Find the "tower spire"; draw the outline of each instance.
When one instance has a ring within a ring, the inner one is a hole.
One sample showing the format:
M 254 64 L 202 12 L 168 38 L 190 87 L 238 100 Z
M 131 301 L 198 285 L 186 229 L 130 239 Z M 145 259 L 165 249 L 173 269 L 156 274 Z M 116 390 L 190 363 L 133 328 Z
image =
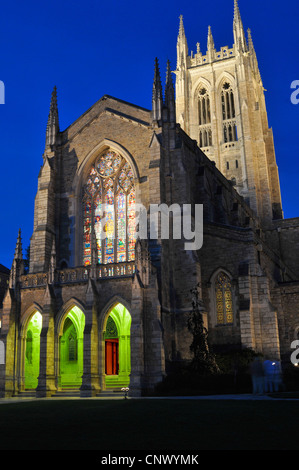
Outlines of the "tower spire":
M 179 33 L 179 37 L 181 38 L 185 37 L 185 33 L 183 21 L 183 15 L 180 15 L 179 20 L 180 18 Z
M 50 110 L 48 116 L 48 120 L 46 132 L 46 147 L 48 147 L 55 144 L 56 142 L 57 133 L 59 132 L 59 119 L 58 115 L 57 94 L 57 89 L 55 85 L 51 96 Z
M 181 14 L 179 18 L 180 19 L 179 30 L 179 32 L 177 40 L 177 69 L 182 66 L 186 66 L 188 53 L 188 47 L 183 21 L 183 17 Z
M 239 53 L 243 52 L 243 53 L 247 51 L 247 47 L 244 30 L 239 7 L 238 2 L 238 0 L 234 0 L 234 15 L 233 26 L 234 38 L 234 42 L 236 49 Z
M 241 20 L 240 10 L 239 9 L 238 0 L 234 0 L 234 19 L 237 20 L 235 19 Z
M 156 57 L 155 61 L 154 78 L 152 96 L 152 120 L 158 125 L 162 118 L 163 98 L 163 94 L 160 74 L 158 60 Z

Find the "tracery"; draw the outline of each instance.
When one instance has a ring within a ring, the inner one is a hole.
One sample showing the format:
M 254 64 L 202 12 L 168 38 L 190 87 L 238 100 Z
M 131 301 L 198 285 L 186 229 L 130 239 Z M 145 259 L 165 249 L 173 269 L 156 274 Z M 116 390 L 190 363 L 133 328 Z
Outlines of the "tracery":
M 217 276 L 215 280 L 215 286 L 216 306 L 217 320 L 217 324 L 226 324 L 233 323 L 233 307 L 232 286 L 231 282 L 228 276 L 224 272 L 220 272 Z
M 131 167 L 124 157 L 109 149 L 99 157 L 91 167 L 83 189 L 83 262 L 85 266 L 92 264 L 92 256 L 96 256 L 96 263 L 101 264 L 114 263 L 134 260 L 135 256 L 135 197 L 134 176 Z
M 225 143 L 237 141 L 237 135 L 236 118 L 235 109 L 234 94 L 231 86 L 227 81 L 223 85 L 221 95 L 222 114 L 223 124 L 223 135 Z

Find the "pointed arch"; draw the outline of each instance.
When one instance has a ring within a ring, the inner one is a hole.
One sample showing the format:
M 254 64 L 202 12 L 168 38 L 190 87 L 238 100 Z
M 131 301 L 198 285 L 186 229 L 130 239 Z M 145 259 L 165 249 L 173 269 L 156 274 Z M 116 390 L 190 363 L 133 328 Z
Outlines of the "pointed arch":
M 58 368 L 57 372 L 59 388 L 78 388 L 82 385 L 83 367 L 83 358 L 84 352 L 83 347 L 85 323 L 85 316 L 84 307 L 78 300 L 73 298 L 64 304 L 58 315 L 58 320 L 56 326 L 57 335 L 56 336 L 56 354 L 58 358 Z
M 33 315 L 37 312 L 39 312 L 41 315 L 42 309 L 42 307 L 37 302 L 33 302 L 32 305 L 29 306 L 23 314 L 22 317 L 21 326 L 20 337 L 23 338 L 26 333 L 26 330 L 31 319 Z
M 134 177 L 134 183 L 136 184 L 140 182 L 140 177 L 138 167 L 136 162 L 134 158 L 131 154 L 127 149 L 117 142 L 113 141 L 109 139 L 104 139 L 94 147 L 84 158 L 80 164 L 74 181 L 74 190 L 78 197 L 79 195 L 82 184 L 86 177 L 87 177 L 90 165 L 95 161 L 98 156 L 107 150 L 110 149 L 115 152 L 121 154 L 129 164 L 132 169 Z
M 131 310 L 131 306 L 129 302 L 121 296 L 117 295 L 114 295 L 105 305 L 102 309 L 99 318 L 99 326 L 100 330 L 104 330 L 106 326 L 107 319 L 111 311 L 117 304 L 121 304 L 129 311 Z
M 236 87 L 236 80 L 234 76 L 230 73 L 226 71 L 223 71 L 219 76 L 216 81 L 215 83 L 215 87 L 218 93 L 219 93 L 225 82 L 229 82 L 231 85 L 234 91 L 235 91 Z
M 81 189 L 82 215 L 83 219 L 82 228 L 83 241 L 81 250 L 82 254 L 82 264 L 86 266 L 96 264 L 107 264 L 134 261 L 135 257 L 135 223 L 136 189 L 134 182 L 134 173 L 132 167 L 123 155 L 109 147 L 99 154 L 89 168 Z
M 80 301 L 77 298 L 73 297 L 63 304 L 57 315 L 56 326 L 55 324 L 56 335 L 61 336 L 62 332 L 63 326 L 64 321 L 70 311 L 75 307 L 81 310 L 84 315 L 85 315 L 85 305 Z
M 24 334 L 24 341 L 21 341 L 22 345 L 21 348 L 23 360 L 24 374 L 24 389 L 35 389 L 38 384 L 38 379 L 40 367 L 40 336 L 42 328 L 42 316 L 39 310 L 31 310 L 24 323 L 23 336 Z
M 124 386 L 128 386 L 130 382 L 131 362 L 131 324 L 132 318 L 130 312 L 130 305 L 123 299 L 116 295 L 107 302 L 101 312 L 99 320 L 99 328 L 100 332 L 99 336 L 100 342 L 99 346 L 100 362 L 103 373 L 103 380 L 102 387 L 108 388 Z
M 197 126 L 198 124 L 198 143 L 200 148 L 207 147 L 211 147 L 213 144 L 212 129 L 211 125 L 212 117 L 211 92 L 210 93 L 211 86 L 209 81 L 200 76 L 200 79 L 196 82 L 196 86 L 194 88 L 194 96 L 193 100 L 195 109 L 196 121 Z
M 211 320 L 214 325 L 234 325 L 236 317 L 235 300 L 235 292 L 233 278 L 231 274 L 225 268 L 219 267 L 212 275 L 210 279 L 210 293 L 212 309 L 212 316 Z
M 218 99 L 219 103 L 220 111 L 219 115 L 222 117 L 222 142 L 225 143 L 232 142 L 236 142 L 238 138 L 236 119 L 237 114 L 236 103 L 236 87 L 235 78 L 231 74 L 227 72 L 223 72 L 216 82 L 216 86 Z
M 132 181 L 135 191 L 135 199 L 137 203 L 140 201 L 140 176 L 138 167 L 135 159 L 128 149 L 123 146 L 118 142 L 104 138 L 87 153 L 79 164 L 78 169 L 73 179 L 72 192 L 74 196 L 72 203 L 71 213 L 73 216 L 73 224 L 71 238 L 71 244 L 73 245 L 71 265 L 83 266 L 83 240 L 89 234 L 84 234 L 83 226 L 84 224 L 84 214 L 82 206 L 83 192 L 83 188 L 86 183 L 91 167 L 95 164 L 97 159 L 107 151 L 113 152 L 121 156 L 132 171 Z M 97 245 L 93 239 L 99 238 L 99 233 L 95 234 L 93 229 L 91 230 L 90 251 L 90 257 L 93 251 L 94 259 L 99 252 Z M 99 228 L 99 222 L 96 227 Z
M 201 88 L 205 87 L 210 94 L 211 90 L 211 82 L 205 78 L 203 77 L 199 77 L 197 81 L 194 84 L 192 88 L 192 95 L 194 98 Z

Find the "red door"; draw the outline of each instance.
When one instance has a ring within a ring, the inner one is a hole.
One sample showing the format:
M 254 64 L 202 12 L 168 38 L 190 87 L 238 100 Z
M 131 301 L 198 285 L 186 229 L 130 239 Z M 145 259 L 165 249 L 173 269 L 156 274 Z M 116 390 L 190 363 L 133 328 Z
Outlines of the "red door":
M 107 339 L 109 340 L 105 340 L 105 371 L 106 375 L 117 375 L 118 373 L 118 339 Z

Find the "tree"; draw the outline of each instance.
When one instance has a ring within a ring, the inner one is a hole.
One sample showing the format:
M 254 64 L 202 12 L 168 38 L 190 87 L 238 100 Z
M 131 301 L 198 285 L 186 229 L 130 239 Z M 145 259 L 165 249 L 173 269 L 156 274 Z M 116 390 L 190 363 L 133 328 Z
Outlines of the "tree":
M 201 375 L 213 374 L 219 372 L 219 370 L 213 353 L 209 350 L 208 339 L 208 332 L 204 325 L 203 316 L 204 309 L 202 300 L 200 299 L 198 290 L 199 284 L 198 284 L 191 290 L 192 298 L 192 310 L 188 319 L 188 329 L 192 334 L 193 338 L 190 349 L 193 354 L 193 358 L 191 364 L 192 369 L 197 373 Z

